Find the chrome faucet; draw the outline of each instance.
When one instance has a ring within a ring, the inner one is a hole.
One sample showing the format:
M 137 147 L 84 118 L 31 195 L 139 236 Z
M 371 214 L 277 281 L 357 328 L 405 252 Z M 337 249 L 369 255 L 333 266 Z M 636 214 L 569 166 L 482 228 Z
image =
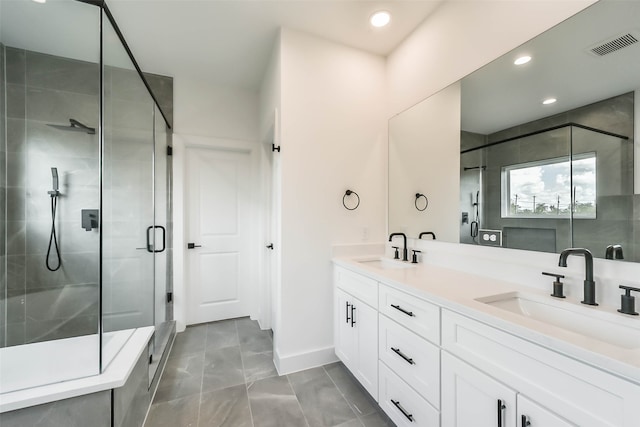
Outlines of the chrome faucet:
M 403 238 L 404 245 L 403 250 L 403 261 L 408 261 L 408 257 L 407 240 L 405 233 L 391 233 L 389 237 L 389 242 L 391 242 L 394 236 L 402 236 Z
M 585 259 L 585 270 L 584 291 L 584 295 L 582 303 L 588 305 L 597 306 L 595 298 L 595 282 L 593 276 L 593 256 L 589 250 L 582 248 L 569 248 L 562 251 L 559 258 L 559 267 L 567 267 L 567 259 L 569 255 L 583 255 Z

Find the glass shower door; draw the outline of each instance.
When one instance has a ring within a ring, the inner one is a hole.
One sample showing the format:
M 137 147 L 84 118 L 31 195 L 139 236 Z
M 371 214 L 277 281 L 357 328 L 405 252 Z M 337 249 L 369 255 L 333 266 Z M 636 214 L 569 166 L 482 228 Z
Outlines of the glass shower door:
M 103 250 L 102 271 L 103 320 L 103 371 L 134 328 L 154 325 L 154 196 L 154 102 L 111 25 L 105 16 L 103 31 L 104 119 L 103 126 L 104 136 L 102 202 L 102 246 Z

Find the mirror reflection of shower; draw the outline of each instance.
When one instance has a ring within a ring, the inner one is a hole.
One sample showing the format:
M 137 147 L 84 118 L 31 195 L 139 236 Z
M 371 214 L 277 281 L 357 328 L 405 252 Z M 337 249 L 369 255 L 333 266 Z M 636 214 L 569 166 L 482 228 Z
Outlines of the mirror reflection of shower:
M 468 223 L 468 232 L 461 231 L 461 239 L 468 243 L 479 244 L 478 238 L 480 229 L 482 225 L 482 196 L 483 176 L 486 166 L 472 166 L 463 168 L 463 174 L 461 178 L 461 184 L 464 188 L 466 197 L 468 198 L 462 213 L 462 229 L 466 228 Z M 463 233 L 467 235 L 465 240 Z
M 49 193 L 51 200 L 51 220 L 52 222 L 49 242 L 45 262 L 47 269 L 53 272 L 59 270 L 62 265 L 60 251 L 57 239 L 56 228 L 56 215 L 58 199 L 60 195 L 59 188 L 59 181 L 58 172 L 56 167 L 51 167 L 52 179 L 52 190 L 47 192 Z M 55 264 L 51 262 L 51 255 L 52 245 L 55 250 L 54 259 Z

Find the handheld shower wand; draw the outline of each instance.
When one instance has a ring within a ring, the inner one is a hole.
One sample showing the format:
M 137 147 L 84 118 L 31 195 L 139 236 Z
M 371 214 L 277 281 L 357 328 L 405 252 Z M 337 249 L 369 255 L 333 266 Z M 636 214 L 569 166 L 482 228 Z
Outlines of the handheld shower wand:
M 52 224 L 49 243 L 46 256 L 46 266 L 49 271 L 57 271 L 61 266 L 61 257 L 57 239 L 56 230 L 55 219 L 57 207 L 57 199 L 60 194 L 59 190 L 59 181 L 57 168 L 53 167 L 51 168 L 52 178 L 52 191 L 47 192 L 51 198 L 51 206 Z M 52 247 L 52 243 L 55 248 L 55 253 L 57 260 L 57 266 L 53 267 L 50 264 L 49 260 Z

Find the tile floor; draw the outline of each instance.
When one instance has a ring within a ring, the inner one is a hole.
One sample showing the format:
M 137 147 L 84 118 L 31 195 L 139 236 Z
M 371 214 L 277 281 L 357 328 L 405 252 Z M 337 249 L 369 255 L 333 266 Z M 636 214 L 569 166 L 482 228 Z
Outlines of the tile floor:
M 146 422 L 144 427 L 364 427 L 386 427 L 394 425 L 382 412 L 376 403 L 357 382 L 340 362 L 284 376 L 278 376 L 272 361 L 272 341 L 270 332 L 260 330 L 257 323 L 247 318 L 241 318 L 188 327 L 186 331 L 177 335 Z

